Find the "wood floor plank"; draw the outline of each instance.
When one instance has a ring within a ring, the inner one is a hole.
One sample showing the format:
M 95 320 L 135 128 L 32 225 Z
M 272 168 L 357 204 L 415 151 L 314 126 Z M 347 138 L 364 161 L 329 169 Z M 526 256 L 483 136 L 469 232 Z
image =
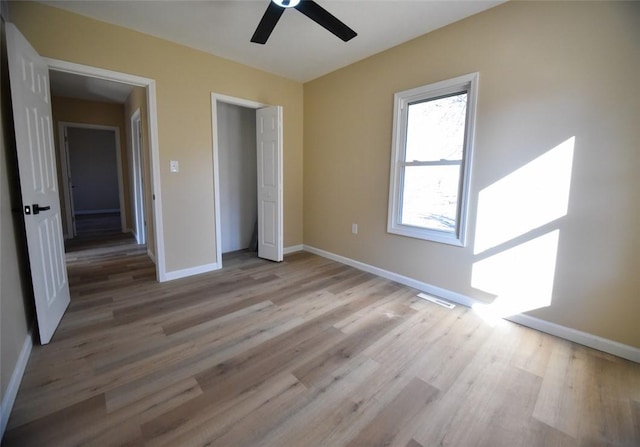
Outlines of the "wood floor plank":
M 193 425 L 193 420 L 199 420 L 198 415 L 202 413 L 214 413 L 214 408 L 230 404 L 237 399 L 243 400 L 243 396 L 249 395 L 256 389 L 261 387 L 275 376 L 279 375 L 291 368 L 289 364 L 295 365 L 312 355 L 318 350 L 325 348 L 343 336 L 340 332 L 329 326 L 320 331 L 311 331 L 307 333 L 295 332 L 293 337 L 289 337 L 289 346 L 285 343 L 277 344 L 280 349 L 277 353 L 265 348 L 262 355 L 256 350 L 251 350 L 246 355 L 217 364 L 214 368 L 196 376 L 198 382 L 205 392 L 201 397 L 164 414 L 162 418 L 145 425 L 145 432 L 149 438 L 156 437 L 158 433 L 163 434 L 166 426 L 173 427 L 173 432 L 181 432 Z M 292 374 L 288 373 L 295 381 L 299 382 Z
M 362 447 L 392 445 L 401 445 L 406 444 L 397 437 L 404 431 L 404 437 L 412 438 L 410 431 L 406 430 L 406 426 L 413 421 L 417 414 L 432 402 L 439 393 L 438 389 L 415 377 L 407 385 L 366 427 L 353 439 L 348 443 L 346 447 Z
M 352 358 L 346 363 L 309 389 L 303 398 L 291 403 L 289 418 L 280 422 L 279 426 L 271 426 L 263 432 L 263 439 L 256 445 L 274 447 L 292 447 L 300 445 L 313 445 L 318 443 L 310 438 L 310 432 L 315 425 L 312 421 L 319 421 L 327 418 L 340 404 L 351 391 L 367 383 L 380 369 L 380 364 L 362 355 Z M 319 443 L 328 445 L 332 442 L 325 438 Z M 347 429 L 346 425 L 340 425 L 341 430 Z
M 533 380 L 535 376 L 510 366 L 509 361 L 519 342 L 517 328 L 507 325 L 501 330 L 494 331 L 489 340 L 470 358 L 465 368 L 461 370 L 448 389 L 444 390 L 433 406 L 429 407 L 423 416 L 424 424 L 415 431 L 414 439 L 424 445 L 477 445 L 480 435 L 489 429 L 492 419 L 492 415 L 504 405 L 526 397 L 514 396 L 510 401 L 506 396 L 513 390 L 503 385 L 505 378 L 512 374 L 529 375 Z M 527 384 L 531 386 L 539 385 L 530 392 L 536 394 L 540 384 L 526 380 Z M 533 408 L 533 403 L 529 409 L 530 414 Z M 420 359 L 418 364 L 424 360 Z
M 575 345 L 566 342 L 557 344 L 553 350 L 533 414 L 536 419 L 567 434 L 573 438 L 577 437 L 581 422 L 580 409 L 586 396 L 582 394 L 585 390 L 587 378 L 581 373 L 587 360 L 582 351 Z
M 309 253 L 292 253 L 279 263 L 262 260 L 246 250 L 223 255 L 224 269 L 164 283 L 155 282 L 155 267 L 141 247 L 124 235 L 75 242 L 67 256 L 72 303 L 50 345 L 34 347 L 3 440 L 3 446 L 196 446 L 343 447 L 349 445 L 423 447 L 439 445 L 500 447 L 537 446 L 551 447 L 640 446 L 640 365 L 507 322 L 488 322 L 463 305 L 450 310 L 419 298 L 416 290 Z
M 191 443 L 205 445 L 204 439 L 213 440 L 225 435 L 240 420 L 250 415 L 258 408 L 262 407 L 277 396 L 294 393 L 302 392 L 301 384 L 295 377 L 287 373 L 270 377 L 258 386 L 250 389 L 243 393 L 235 400 L 230 400 L 212 405 L 210 399 L 200 399 L 189 404 L 187 411 L 173 412 L 147 424 L 141 426 L 148 446 L 162 446 L 187 445 Z M 182 419 L 173 419 L 172 416 L 179 416 L 183 415 Z
M 53 409 L 44 416 L 28 422 L 8 431 L 2 441 L 2 446 L 63 445 L 69 437 L 86 425 L 102 418 L 106 412 L 104 395 L 100 394 L 65 407 L 61 409 Z
M 383 314 L 377 316 L 366 325 L 359 330 L 347 335 L 343 340 L 321 354 L 295 369 L 291 372 L 302 382 L 309 387 L 320 380 L 347 360 L 355 356 L 367 347 L 377 338 L 383 335 L 401 322 L 401 318 L 391 318 Z M 394 308 L 401 313 L 401 305 Z M 406 312 L 412 310 L 405 307 Z

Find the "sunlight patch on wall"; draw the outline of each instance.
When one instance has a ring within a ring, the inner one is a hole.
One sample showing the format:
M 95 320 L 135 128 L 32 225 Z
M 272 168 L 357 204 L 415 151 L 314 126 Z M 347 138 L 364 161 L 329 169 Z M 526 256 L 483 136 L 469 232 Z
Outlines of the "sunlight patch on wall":
M 555 222 L 567 214 L 568 208 L 575 138 L 572 137 L 483 190 L 479 193 L 478 213 L 474 251 L 476 255 L 486 253 L 473 265 L 471 285 L 475 288 L 496 296 L 492 303 L 475 305 L 474 309 L 487 320 L 491 321 L 531 310 L 551 306 L 560 230 L 556 228 L 540 228 Z
M 479 289 L 497 296 L 493 303 L 473 305 L 474 310 L 492 317 L 501 318 L 535 309 L 550 306 L 552 298 L 559 234 L 558 229 L 544 235 L 504 251 L 496 255 L 475 263 L 472 272 L 472 286 Z
M 474 254 L 478 254 L 504 243 L 566 215 L 568 207 L 575 137 L 571 137 L 531 162 L 481 191 L 479 195 Z

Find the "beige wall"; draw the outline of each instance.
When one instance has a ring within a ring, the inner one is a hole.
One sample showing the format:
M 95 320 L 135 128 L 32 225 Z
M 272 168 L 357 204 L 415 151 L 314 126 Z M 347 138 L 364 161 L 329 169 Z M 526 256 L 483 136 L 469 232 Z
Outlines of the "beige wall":
M 263 103 L 284 106 L 284 245 L 289 246 L 302 243 L 302 84 L 156 38 L 32 2 L 11 2 L 10 10 L 12 20 L 40 54 L 44 56 L 156 79 L 164 237 L 167 271 L 173 271 L 215 263 L 215 235 L 214 226 L 211 111 L 210 94 L 214 92 L 248 99 Z M 181 173 L 170 174 L 169 160 L 179 160 Z
M 640 140 L 640 3 L 612 2 L 511 2 L 431 33 L 304 85 L 304 239 L 307 244 L 490 303 L 496 295 L 479 286 L 480 267 L 496 262 L 496 266 L 485 270 L 503 291 L 512 274 L 520 280 L 522 296 L 510 296 L 516 301 L 538 284 L 537 275 L 557 257 L 551 304 L 529 313 L 535 317 L 640 348 L 640 274 L 640 199 L 640 186 L 638 144 Z M 480 76 L 467 248 L 459 248 L 386 233 L 393 104 L 394 92 L 477 71 Z M 524 216 L 517 208 L 528 209 L 538 201 L 543 214 L 560 194 L 544 197 L 545 186 L 554 180 L 554 166 L 546 166 L 526 187 L 534 191 L 504 191 L 495 212 L 487 213 L 488 220 L 502 218 L 486 228 L 478 227 L 479 196 L 497 188 L 488 188 L 525 165 L 538 168 L 537 158 L 573 136 L 575 141 L 572 171 L 558 174 L 570 176 L 570 191 L 567 212 L 537 224 L 524 234 L 516 234 L 490 250 L 479 250 L 475 244 L 486 229 L 502 228 L 501 237 Z M 553 231 L 559 231 L 557 250 L 539 263 L 526 253 L 528 248 Z M 351 223 L 359 223 L 359 235 L 351 235 Z
M 142 133 L 142 173 L 144 189 L 144 210 L 146 225 L 147 248 L 149 253 L 155 258 L 155 242 L 154 223 L 152 201 L 152 189 L 150 159 L 150 155 L 148 141 L 148 116 L 146 102 L 146 89 L 139 87 L 135 87 L 127 99 L 123 109 L 125 109 L 127 152 L 129 166 L 128 177 L 133 179 L 132 166 L 132 137 L 131 118 L 136 111 L 140 109 L 140 114 Z M 129 192 L 129 203 L 133 205 L 133 187 Z M 131 216 L 135 215 L 132 207 L 131 210 Z
M 126 228 L 131 228 L 130 211 L 131 207 L 129 193 L 130 188 L 128 175 L 129 169 L 127 153 L 124 113 L 124 106 L 120 104 L 83 100 L 72 98 L 53 96 L 52 101 L 52 112 L 54 124 L 54 135 L 57 157 L 58 173 L 61 172 L 60 160 L 59 122 L 65 122 L 79 124 L 91 124 L 115 127 L 119 128 L 120 144 L 120 154 L 122 173 L 123 177 L 125 218 Z M 61 212 L 66 213 L 64 198 L 61 192 Z M 62 177 L 59 173 L 58 181 L 62 192 Z M 63 230 L 68 233 L 65 220 Z
M 12 127 L 10 97 L 6 56 L 4 22 L 0 21 L 1 31 L 0 43 L 1 49 L 0 116 L 0 287 L 0 399 L 4 398 L 7 387 L 17 363 L 20 353 L 33 322 L 33 309 L 29 278 L 29 271 L 22 213 L 13 213 L 12 208 L 20 209 L 21 205 L 19 186 L 17 175 L 17 162 Z

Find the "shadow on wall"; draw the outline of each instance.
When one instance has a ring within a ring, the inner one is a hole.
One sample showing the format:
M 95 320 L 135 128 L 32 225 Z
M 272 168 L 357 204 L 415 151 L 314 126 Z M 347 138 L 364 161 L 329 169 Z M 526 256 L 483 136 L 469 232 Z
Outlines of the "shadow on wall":
M 551 305 L 554 285 L 556 262 L 560 233 L 559 224 L 568 212 L 575 137 L 571 137 L 527 164 L 479 192 L 474 254 L 477 259 L 473 264 L 471 286 L 496 297 L 491 304 L 476 304 L 473 309 L 487 319 L 491 321 Z

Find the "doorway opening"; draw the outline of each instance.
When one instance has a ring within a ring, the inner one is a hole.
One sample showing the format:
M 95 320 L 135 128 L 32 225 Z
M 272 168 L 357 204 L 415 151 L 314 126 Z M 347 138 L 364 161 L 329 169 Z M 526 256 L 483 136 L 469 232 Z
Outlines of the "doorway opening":
M 248 255 L 257 256 L 258 240 L 257 236 L 258 222 L 256 138 L 256 115 L 254 109 L 219 101 L 217 108 L 219 181 L 220 192 L 221 248 L 224 262 L 236 252 L 244 251 Z
M 126 232 L 124 191 L 120 141 L 120 129 L 116 127 L 60 122 L 59 124 L 61 172 L 65 206 L 65 218 L 68 238 L 100 236 L 110 234 Z
M 156 99 L 155 81 L 147 78 L 53 59 L 44 58 L 49 67 L 50 79 L 57 78 L 61 91 L 72 94 L 60 94 L 66 97 L 78 97 L 78 90 L 92 93 L 103 97 L 89 98 L 95 101 L 135 104 L 130 113 L 126 106 L 122 124 L 127 134 L 127 151 L 116 151 L 121 158 L 118 162 L 120 188 L 119 201 L 120 236 L 111 236 L 117 239 L 123 235 L 122 231 L 131 232 L 128 236 L 136 239 L 132 243 L 146 245 L 147 253 L 155 264 L 157 280 L 161 282 L 167 280 L 164 251 L 161 198 L 159 174 L 160 170 L 159 160 Z M 136 99 L 131 103 L 127 103 L 126 99 L 135 95 Z M 116 140 L 119 145 L 121 135 L 116 134 Z M 114 208 L 104 208 L 109 214 Z M 69 199 L 73 198 L 73 192 L 68 192 Z M 77 218 L 83 214 L 75 213 Z M 70 184 L 63 181 L 63 186 Z M 140 107 L 145 108 L 141 113 Z
M 216 242 L 216 263 L 218 268 L 222 268 L 223 260 L 222 253 L 228 253 L 227 258 L 240 251 L 255 250 L 258 257 L 278 262 L 283 260 L 283 213 L 282 108 L 243 99 L 212 93 L 213 162 L 214 166 L 214 203 Z

